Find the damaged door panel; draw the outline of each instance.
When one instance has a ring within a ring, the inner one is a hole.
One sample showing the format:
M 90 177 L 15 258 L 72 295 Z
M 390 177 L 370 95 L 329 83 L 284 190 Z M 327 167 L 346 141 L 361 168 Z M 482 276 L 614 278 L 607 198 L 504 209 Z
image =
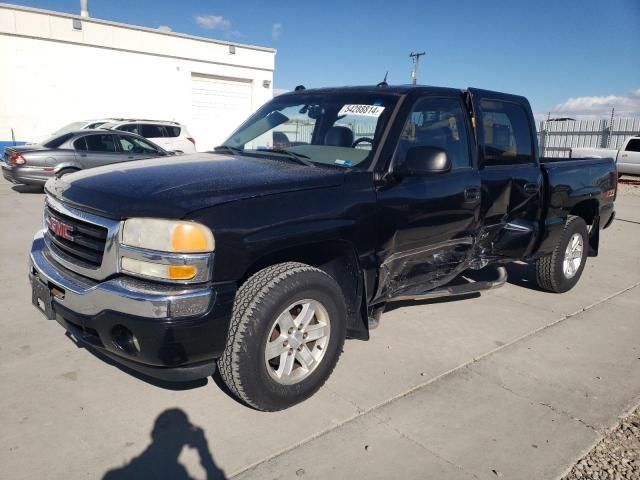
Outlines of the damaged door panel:
M 380 269 L 374 303 L 411 291 L 423 291 L 437 287 L 451 280 L 471 262 L 480 223 L 480 176 L 473 163 L 468 140 L 471 136 L 470 125 L 460 97 L 425 96 L 416 100 L 399 137 L 393 158 L 394 180 L 378 190 L 377 195 L 380 226 L 380 248 L 378 254 Z M 422 147 L 440 149 L 447 152 L 449 170 L 436 174 L 405 175 L 401 173 L 410 152 Z
M 528 112 L 528 105 L 523 105 L 521 97 L 495 99 L 493 93 L 469 88 L 479 147 L 479 157 L 482 188 L 481 215 L 484 219 L 479 240 L 479 254 L 489 261 L 503 259 L 520 258 L 529 254 L 534 245 L 539 232 L 542 213 L 542 197 L 543 175 L 537 159 L 537 143 L 533 137 Z

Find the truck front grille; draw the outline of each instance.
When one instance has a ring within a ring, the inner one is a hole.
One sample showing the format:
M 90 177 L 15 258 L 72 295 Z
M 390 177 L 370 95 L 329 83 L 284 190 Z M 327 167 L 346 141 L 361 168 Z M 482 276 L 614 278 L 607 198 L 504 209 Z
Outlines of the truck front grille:
M 47 228 L 47 235 L 49 246 L 53 252 L 68 261 L 84 268 L 99 268 L 102 264 L 108 233 L 107 228 L 74 218 L 59 212 L 47 205 L 45 209 L 45 224 Z

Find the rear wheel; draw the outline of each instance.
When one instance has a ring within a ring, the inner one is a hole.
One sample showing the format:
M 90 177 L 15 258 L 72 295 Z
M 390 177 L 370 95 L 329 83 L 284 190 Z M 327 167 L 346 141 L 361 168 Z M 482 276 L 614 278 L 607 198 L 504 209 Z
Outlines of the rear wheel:
M 569 216 L 565 225 L 558 243 L 551 254 L 537 259 L 536 264 L 536 278 L 538 286 L 545 290 L 557 293 L 562 293 L 568 291 L 576 285 L 585 267 L 588 251 L 588 231 L 586 223 L 581 217 Z
M 339 286 L 332 277 L 321 270 L 301 263 L 288 262 L 271 266 L 261 270 L 244 283 L 237 293 L 226 348 L 218 364 L 222 378 L 233 393 L 249 405 L 259 410 L 272 411 L 284 409 L 302 401 L 314 394 L 327 379 L 337 363 L 344 342 L 346 330 L 346 309 L 344 297 Z

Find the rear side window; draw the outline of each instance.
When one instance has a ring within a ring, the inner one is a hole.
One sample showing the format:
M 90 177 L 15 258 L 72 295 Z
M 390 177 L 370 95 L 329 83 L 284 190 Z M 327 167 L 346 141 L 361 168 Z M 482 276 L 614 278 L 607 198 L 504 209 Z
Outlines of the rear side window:
M 166 136 L 164 133 L 164 128 L 162 125 L 146 124 L 140 124 L 139 134 L 146 138 L 161 138 Z
M 481 102 L 482 129 L 481 142 L 485 166 L 535 163 L 527 113 L 521 105 L 512 102 L 484 99 Z
M 180 136 L 181 130 L 181 128 L 177 126 L 164 126 L 164 129 L 167 137 L 176 137 Z
M 625 151 L 636 152 L 640 152 L 640 139 L 631 139 L 628 143 L 625 149 Z
M 106 134 L 98 134 L 94 135 L 89 135 L 79 139 L 74 142 L 74 147 L 78 150 L 83 150 L 97 152 L 103 152 L 112 153 L 117 151 L 117 149 L 114 135 Z

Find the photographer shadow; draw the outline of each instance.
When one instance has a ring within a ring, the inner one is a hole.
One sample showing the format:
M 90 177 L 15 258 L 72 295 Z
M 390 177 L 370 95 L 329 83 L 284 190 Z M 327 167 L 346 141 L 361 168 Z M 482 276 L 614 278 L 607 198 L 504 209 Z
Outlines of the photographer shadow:
M 151 434 L 152 442 L 143 452 L 124 466 L 110 470 L 104 475 L 103 480 L 157 479 L 187 480 L 192 478 L 185 467 L 178 462 L 178 458 L 185 446 L 196 450 L 200 458 L 200 464 L 205 471 L 207 480 L 222 480 L 226 478 L 223 470 L 218 467 L 214 461 L 203 430 L 191 424 L 186 414 L 180 409 L 175 408 L 166 410 L 157 417 Z

